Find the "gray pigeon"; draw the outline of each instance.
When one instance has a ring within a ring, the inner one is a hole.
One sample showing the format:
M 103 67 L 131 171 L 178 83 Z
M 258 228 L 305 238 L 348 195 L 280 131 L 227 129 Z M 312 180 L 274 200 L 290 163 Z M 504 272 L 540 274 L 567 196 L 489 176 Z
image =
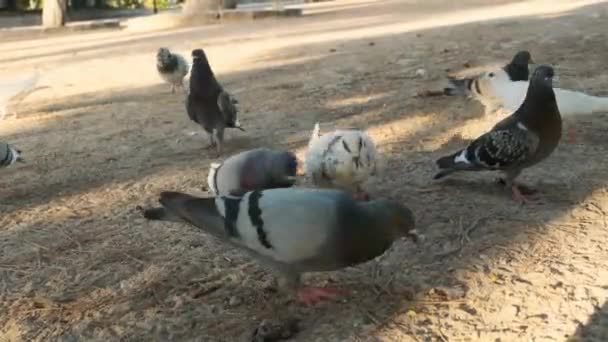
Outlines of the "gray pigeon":
M 298 162 L 296 157 L 292 152 L 274 150 L 262 148 L 252 150 L 243 152 L 230 157 L 221 163 L 212 163 L 208 175 L 208 185 L 211 192 L 215 195 L 241 194 L 248 191 L 289 187 L 293 186 L 296 180 L 296 175 Z
M 7 167 L 12 165 L 17 162 L 25 162 L 21 156 L 21 151 L 14 148 L 8 144 L 0 142 L 0 167 Z
M 189 70 L 189 65 L 185 58 L 177 53 L 173 53 L 167 48 L 159 48 L 157 55 L 157 71 L 163 80 L 171 85 L 171 90 L 174 94 L 176 88 L 180 87 L 185 91 L 183 81 Z
M 457 171 L 471 171 L 494 170 L 503 171 L 506 175 L 505 184 L 511 188 L 514 199 L 520 202 L 526 202 L 530 201 L 522 193 L 519 185 L 513 182 L 523 169 L 533 166 L 548 157 L 558 145 L 562 132 L 562 121 L 552 86 L 553 68 L 549 66 L 539 66 L 534 72 L 524 101 L 517 111 L 494 126 L 490 132 L 486 133 L 470 143 L 468 147 L 451 155 L 440 158 L 436 162 L 441 171 L 435 175 L 433 179 L 438 179 Z
M 282 275 L 280 285 L 285 288 L 297 291 L 299 300 L 309 305 L 321 300 L 337 297 L 339 290 L 324 288 L 300 288 L 300 273 L 334 271 L 371 260 L 384 253 L 400 237 L 409 237 L 416 241 L 418 236 L 414 228 L 414 218 L 412 212 L 400 204 L 388 200 L 380 199 L 367 202 L 357 202 L 345 192 L 331 189 L 315 189 L 289 188 L 247 192 L 242 196 L 226 196 L 211 198 L 200 198 L 176 192 L 162 192 L 159 200 L 163 207 L 144 210 L 143 214 L 146 219 L 188 223 L 199 228 L 221 240 L 248 252 L 259 261 L 271 267 Z
M 238 111 L 236 106 L 239 102 L 223 89 L 216 79 L 207 59 L 206 55 L 202 49 L 196 49 L 191 52 L 193 60 L 192 64 L 190 80 L 190 92 L 188 96 L 186 105 L 189 118 L 203 127 L 204 130 L 209 134 L 210 142 L 210 146 L 217 146 L 218 155 L 222 153 L 224 134 L 225 128 L 237 128 L 243 131 L 245 130 L 240 126 L 237 116 Z
M 479 80 L 480 74 L 473 77 L 458 77 L 448 76 L 449 86 L 444 89 L 444 94 L 449 96 L 458 95 L 465 95 L 474 97 L 483 96 L 482 90 L 479 84 Z M 530 52 L 526 50 L 523 50 L 516 53 L 510 62 L 503 67 L 502 70 L 507 75 L 509 80 L 513 82 L 518 81 L 527 81 L 529 76 L 529 64 L 534 63 L 531 56 Z M 488 77 L 493 77 L 493 72 L 489 72 Z

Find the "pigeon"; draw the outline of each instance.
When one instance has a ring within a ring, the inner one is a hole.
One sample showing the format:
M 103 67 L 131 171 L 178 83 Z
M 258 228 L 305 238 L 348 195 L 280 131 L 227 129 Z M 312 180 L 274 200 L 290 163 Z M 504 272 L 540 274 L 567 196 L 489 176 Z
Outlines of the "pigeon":
M 465 95 L 476 98 L 476 97 L 481 95 L 481 91 L 479 83 L 479 78 L 488 75 L 491 77 L 497 73 L 505 74 L 509 82 L 522 81 L 527 81 L 529 76 L 529 64 L 534 63 L 531 56 L 530 52 L 526 50 L 521 51 L 517 52 L 510 62 L 501 68 L 495 70 L 491 70 L 484 73 L 471 76 L 460 77 L 456 76 L 448 76 L 449 86 L 444 89 L 444 93 L 449 96 L 458 95 Z
M 221 163 L 212 163 L 208 175 L 208 185 L 210 190 L 215 196 L 222 195 L 237 195 L 248 191 L 289 187 L 293 186 L 296 180 L 296 175 L 298 163 L 296 156 L 292 152 L 275 150 L 263 148 L 259 148 L 239 153 L 230 157 Z
M 209 134 L 210 140 L 210 146 L 216 146 L 218 155 L 222 153 L 222 148 L 225 128 L 237 128 L 244 131 L 237 118 L 238 111 L 236 106 L 239 102 L 223 89 L 216 79 L 207 59 L 205 52 L 201 49 L 196 49 L 191 52 L 193 60 L 190 81 L 190 92 L 187 99 L 187 111 L 190 119 L 202 126 L 205 131 Z
M 445 95 L 461 95 L 465 94 L 481 102 L 486 107 L 486 114 L 502 109 L 510 113 L 516 111 L 524 101 L 528 86 L 529 64 L 534 63 L 529 52 L 524 50 L 519 52 L 514 56 L 512 61 L 501 69 L 488 71 L 470 78 L 450 78 L 451 86 L 444 89 Z M 608 112 L 608 97 L 591 96 L 580 92 L 558 88 L 554 88 L 556 99 L 560 113 L 563 117 L 601 112 Z
M 337 130 L 321 136 L 319 123 L 316 123 L 310 140 L 305 158 L 304 171 L 306 175 L 316 186 L 328 188 L 338 188 L 352 193 L 357 199 L 368 200 L 370 196 L 361 189 L 361 184 L 377 173 L 377 153 L 375 145 L 372 139 L 362 131 L 353 129 L 345 130 Z
M 433 178 L 438 179 L 457 171 L 473 171 L 492 170 L 503 171 L 506 176 L 504 183 L 511 188 L 514 200 L 523 203 L 531 202 L 522 192 L 515 180 L 522 170 L 540 162 L 549 156 L 558 145 L 562 134 L 562 121 L 552 86 L 554 71 L 552 67 L 543 65 L 538 67 L 534 72 L 523 104 L 511 115 L 501 121 L 490 130 L 469 144 L 466 148 L 455 153 L 441 158 L 436 162 L 440 170 Z
M 463 95 L 475 99 L 484 104 L 486 110 L 486 114 L 490 114 L 498 109 L 496 102 L 486 98 L 483 86 L 486 78 L 491 79 L 498 75 L 505 84 L 520 81 L 527 81 L 530 73 L 528 65 L 533 62 L 531 53 L 525 49 L 516 53 L 511 62 L 500 68 L 471 76 L 460 77 L 456 76 L 448 76 L 448 80 L 450 85 L 443 90 L 445 95 L 451 96 L 458 95 Z
M 159 201 L 162 207 L 143 209 L 143 217 L 154 220 L 188 223 L 221 240 L 248 253 L 256 260 L 278 272 L 280 288 L 297 292 L 297 299 L 308 306 L 323 300 L 336 298 L 340 293 L 339 289 L 312 287 L 306 288 L 300 286 L 301 273 L 334 271 L 369 261 L 381 255 L 397 240 L 403 237 L 411 238 L 415 243 L 421 237 L 415 229 L 414 214 L 403 205 L 386 199 L 378 199 L 366 202 L 356 201 L 345 192 L 334 189 L 283 188 L 251 191 L 239 196 L 222 196 L 211 198 L 201 198 L 178 192 L 161 192 Z
M 0 142 L 0 168 L 5 167 L 11 166 L 17 162 L 25 162 L 21 156 L 21 151 L 14 148 L 10 145 L 6 143 Z
M 501 109 L 511 113 L 518 109 L 525 99 L 529 85 L 529 81 L 519 81 L 513 82 L 509 80 L 508 75 L 504 72 L 490 72 L 483 75 L 476 80 L 475 93 L 473 97 L 482 103 L 486 108 L 486 112 Z M 579 115 L 587 115 L 600 112 L 608 112 L 608 97 L 601 97 L 588 95 L 584 93 L 560 88 L 554 88 L 555 97 L 562 117 L 567 117 Z
M 176 53 L 172 53 L 168 48 L 160 47 L 156 55 L 157 63 L 157 71 L 163 80 L 171 85 L 171 92 L 175 93 L 177 87 L 181 87 L 185 91 L 183 83 L 185 77 L 188 73 L 190 68 L 188 63 L 184 57 Z
M 35 88 L 40 76 L 38 68 L 36 69 L 31 76 L 15 80 L 5 83 L 0 83 L 0 120 L 2 120 L 6 115 L 8 111 L 8 106 L 11 101 L 19 98 L 23 99 L 26 95 L 32 92 Z

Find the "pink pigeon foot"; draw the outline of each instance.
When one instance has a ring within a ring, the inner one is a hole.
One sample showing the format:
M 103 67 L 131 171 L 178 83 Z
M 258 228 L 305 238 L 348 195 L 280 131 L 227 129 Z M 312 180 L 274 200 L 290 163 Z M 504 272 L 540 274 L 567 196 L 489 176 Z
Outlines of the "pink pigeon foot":
M 514 183 L 511 187 L 513 200 L 521 204 L 529 204 L 534 202 L 534 199 L 527 196 L 522 192 L 523 188 L 519 188 L 523 186 Z M 525 189 L 527 193 L 534 192 L 530 190 L 532 189 Z
M 370 200 L 370 195 L 367 193 L 363 191 L 356 191 L 353 196 L 356 201 L 365 201 L 365 202 Z
M 340 289 L 332 288 L 308 287 L 306 288 L 301 288 L 297 294 L 298 300 L 308 306 L 312 306 L 321 301 L 326 300 L 332 300 L 337 298 L 337 297 L 344 292 Z
M 574 128 L 571 127 L 566 130 L 566 142 L 570 144 L 576 143 L 577 139 L 577 132 L 575 128 Z

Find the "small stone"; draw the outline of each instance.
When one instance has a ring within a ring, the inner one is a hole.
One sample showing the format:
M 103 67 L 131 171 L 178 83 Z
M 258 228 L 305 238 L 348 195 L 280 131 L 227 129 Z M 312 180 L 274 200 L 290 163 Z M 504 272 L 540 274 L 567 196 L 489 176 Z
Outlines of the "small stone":
M 465 303 L 463 303 L 458 307 L 462 310 L 466 312 L 471 315 L 477 315 L 477 310 L 473 307 Z
M 425 77 L 427 75 L 427 71 L 425 69 L 421 68 L 420 68 L 418 69 L 417 69 L 415 73 L 417 77 Z
M 333 53 L 337 51 L 335 48 L 332 48 L 328 51 L 331 53 Z
M 295 318 L 288 318 L 284 320 L 263 320 L 254 331 L 250 342 L 269 342 L 285 340 L 290 338 L 297 334 L 299 330 L 298 324 L 299 320 Z
M 228 304 L 229 307 L 234 307 L 239 305 L 243 302 L 242 301 L 239 297 L 235 296 L 233 296 L 229 299 Z

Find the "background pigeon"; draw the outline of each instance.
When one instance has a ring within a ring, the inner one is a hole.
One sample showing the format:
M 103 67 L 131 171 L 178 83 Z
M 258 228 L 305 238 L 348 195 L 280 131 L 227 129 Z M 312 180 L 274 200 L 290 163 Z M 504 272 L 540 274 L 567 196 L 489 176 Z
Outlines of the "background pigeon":
M 208 185 L 211 192 L 215 195 L 221 195 L 236 194 L 249 191 L 275 188 L 290 187 L 295 183 L 298 161 L 293 153 L 286 151 L 271 150 L 264 148 L 261 148 L 243 152 L 230 157 L 221 163 L 212 163 L 208 175 Z
M 14 148 L 8 144 L 0 142 L 0 167 L 7 167 L 12 165 L 17 162 L 23 162 L 21 155 L 21 151 Z
M 520 81 L 514 82 L 510 81 L 507 74 L 499 71 L 500 72 L 489 72 L 483 75 L 476 80 L 475 93 L 473 97 L 482 103 L 487 108 L 494 110 L 499 109 L 503 109 L 511 113 L 519 108 L 523 103 L 527 93 L 529 81 Z M 558 88 L 554 88 L 555 96 L 561 115 L 565 117 L 577 115 L 591 114 L 598 112 L 608 112 L 608 97 L 600 97 L 588 95 L 581 92 L 574 91 Z
M 448 76 L 449 86 L 444 89 L 444 93 L 449 96 L 458 95 L 466 95 L 472 97 L 478 96 L 481 91 L 478 84 L 479 78 L 485 75 L 493 75 L 497 73 L 502 73 L 506 75 L 506 79 L 512 82 L 519 81 L 527 81 L 529 77 L 529 64 L 534 63 L 531 56 L 530 52 L 526 50 L 518 51 L 510 62 L 498 70 L 491 70 L 484 73 L 466 77 L 458 76 Z
M 187 111 L 190 119 L 198 123 L 209 134 L 210 140 L 210 146 L 217 146 L 218 155 L 222 153 L 222 149 L 224 133 L 224 128 L 237 128 L 244 131 L 240 126 L 237 117 L 238 111 L 236 107 L 237 101 L 228 93 L 227 93 L 217 81 L 208 62 L 206 55 L 202 49 L 196 49 L 191 52 L 193 60 L 190 81 L 190 92 L 187 99 Z
M 512 189 L 514 199 L 521 202 L 529 201 L 522 193 L 514 181 L 523 169 L 536 164 L 550 155 L 557 146 L 561 137 L 562 122 L 552 86 L 552 79 L 555 71 L 550 66 L 538 66 L 533 75 L 524 102 L 517 111 L 494 126 L 491 131 L 474 140 L 468 147 L 453 154 L 437 160 L 437 165 L 442 170 L 433 177 L 438 179 L 457 171 L 502 170 L 506 175 L 505 183 Z
M 258 260 L 280 273 L 282 287 L 297 290 L 299 299 L 306 304 L 312 304 L 323 299 L 333 298 L 340 292 L 335 289 L 323 288 L 299 288 L 300 273 L 332 271 L 368 261 L 382 254 L 400 237 L 412 237 L 416 242 L 417 234 L 414 228 L 414 217 L 410 210 L 397 203 L 381 199 L 368 202 L 357 202 L 345 193 L 337 190 L 289 188 L 248 192 L 241 197 L 200 198 L 176 192 L 163 192 L 160 196 L 161 208 L 146 209 L 143 213 L 146 218 L 153 220 L 180 221 L 189 223 L 220 239 L 248 252 Z
M 316 123 L 310 140 L 305 158 L 305 173 L 315 185 L 322 187 L 335 187 L 353 193 L 357 199 L 367 200 L 368 196 L 361 188 L 362 183 L 371 176 L 376 174 L 377 168 L 377 152 L 373 140 L 364 132 L 357 130 L 337 130 L 321 136 L 319 123 Z
M 28 93 L 32 92 L 35 88 L 40 76 L 38 69 L 36 69 L 31 76 L 26 77 L 8 82 L 4 83 L 0 83 L 0 121 L 6 116 L 8 109 L 9 102 L 21 96 L 25 97 Z
M 188 73 L 189 69 L 189 65 L 185 58 L 179 54 L 173 53 L 172 54 L 168 48 L 159 48 L 157 55 L 157 71 L 163 80 L 171 85 L 171 92 L 174 93 L 177 87 L 181 87 L 185 91 L 183 83 L 185 77 Z

